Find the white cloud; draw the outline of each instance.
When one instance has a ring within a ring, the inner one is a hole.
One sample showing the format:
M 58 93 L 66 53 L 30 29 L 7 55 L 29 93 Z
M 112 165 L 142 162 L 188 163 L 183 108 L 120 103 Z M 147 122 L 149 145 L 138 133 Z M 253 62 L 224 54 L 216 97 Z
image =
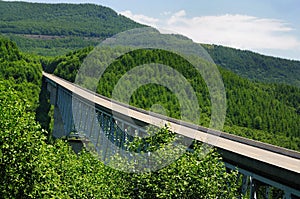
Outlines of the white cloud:
M 289 27 L 290 26 L 282 21 L 272 19 L 263 19 L 251 16 L 241 15 L 230 15 L 212 16 L 196 17 L 192 18 L 182 17 L 175 13 L 167 22 L 168 26 L 166 28 L 170 29 L 177 32 L 185 35 L 191 38 L 195 41 L 203 43 L 209 43 L 220 44 L 233 47 L 245 49 L 280 49 L 285 50 L 294 48 L 300 45 L 300 43 L 298 39 L 289 32 L 293 29 Z
M 139 14 L 133 14 L 131 11 L 127 10 L 119 13 L 119 14 L 123 15 L 139 23 L 144 24 L 155 27 L 157 28 L 157 24 L 159 21 L 159 19 L 154 18 Z
M 157 28 L 170 30 L 176 33 L 182 34 L 192 39 L 196 42 L 203 43 L 218 44 L 242 49 L 246 49 L 258 51 L 261 49 L 282 50 L 288 50 L 298 48 L 300 47 L 300 42 L 298 38 L 292 34 L 293 29 L 285 22 L 280 20 L 274 19 L 260 18 L 252 16 L 242 15 L 231 15 L 231 14 L 216 16 L 205 16 L 189 18 L 184 10 L 179 10 L 181 11 L 171 14 L 169 14 L 166 19 L 153 18 L 142 15 L 136 15 L 128 11 L 120 13 L 141 23 L 149 25 Z
M 166 11 L 162 13 L 162 15 L 167 16 L 172 14 L 172 12 L 168 11 Z
M 182 17 L 186 16 L 186 14 L 185 10 L 180 10 L 180 11 L 173 14 L 173 17 L 177 18 L 178 17 Z

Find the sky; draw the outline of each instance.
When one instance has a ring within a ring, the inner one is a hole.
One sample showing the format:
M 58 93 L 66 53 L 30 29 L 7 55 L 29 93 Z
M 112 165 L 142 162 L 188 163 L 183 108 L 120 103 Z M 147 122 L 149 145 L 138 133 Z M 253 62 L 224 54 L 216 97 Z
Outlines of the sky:
M 164 32 L 166 31 L 184 35 L 199 43 L 214 44 L 254 51 L 262 54 L 285 58 L 289 59 L 300 60 L 300 0 L 204 0 L 106 0 L 24 0 L 30 2 L 57 3 L 91 3 L 109 7 L 121 14 L 143 24 L 150 25 Z

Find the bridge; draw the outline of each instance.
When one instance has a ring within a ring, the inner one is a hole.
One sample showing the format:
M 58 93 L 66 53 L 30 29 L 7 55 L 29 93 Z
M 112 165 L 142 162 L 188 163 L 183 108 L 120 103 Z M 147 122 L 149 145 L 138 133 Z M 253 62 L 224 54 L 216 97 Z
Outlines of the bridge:
M 160 127 L 163 124 L 168 124 L 173 131 L 182 136 L 204 142 L 217 148 L 223 159 L 227 168 L 233 170 L 237 169 L 242 180 L 242 184 L 241 191 L 244 196 L 247 192 L 250 198 L 270 198 L 270 191 L 273 187 L 279 190 L 279 198 L 284 198 L 289 199 L 300 198 L 300 153 L 290 150 L 233 135 L 213 130 L 185 122 L 166 117 L 158 114 L 152 113 L 120 103 L 94 93 L 53 75 L 43 72 L 43 76 L 47 84 L 47 87 L 50 93 L 50 103 L 55 106 L 54 113 L 54 123 L 53 136 L 57 138 L 69 136 L 71 132 L 84 132 L 88 140 L 93 143 L 97 150 L 101 150 L 107 157 L 112 150 L 119 148 L 124 148 L 124 141 L 132 139 L 132 135 L 142 135 L 147 133 L 145 127 L 149 124 Z M 104 140 L 100 133 L 104 134 L 110 142 L 110 145 Z M 259 193 L 259 187 L 265 186 L 265 193 Z

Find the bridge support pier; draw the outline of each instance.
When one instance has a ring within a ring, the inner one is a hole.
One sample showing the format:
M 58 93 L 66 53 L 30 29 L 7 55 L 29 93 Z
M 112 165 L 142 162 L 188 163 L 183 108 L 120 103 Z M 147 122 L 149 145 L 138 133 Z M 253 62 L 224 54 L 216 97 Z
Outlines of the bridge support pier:
M 70 93 L 66 93 L 66 91 L 56 84 L 48 80 L 47 85 L 47 89 L 50 93 L 50 104 L 54 105 L 54 125 L 52 135 L 53 133 L 53 137 L 58 138 L 65 137 L 63 136 L 68 136 L 72 130 L 72 127 L 74 127 L 72 115 L 72 97 Z
M 61 137 L 65 136 L 66 132 L 65 132 L 63 119 L 60 111 L 58 107 L 56 105 L 54 108 L 54 125 L 52 133 L 53 137 L 57 138 L 61 138 Z

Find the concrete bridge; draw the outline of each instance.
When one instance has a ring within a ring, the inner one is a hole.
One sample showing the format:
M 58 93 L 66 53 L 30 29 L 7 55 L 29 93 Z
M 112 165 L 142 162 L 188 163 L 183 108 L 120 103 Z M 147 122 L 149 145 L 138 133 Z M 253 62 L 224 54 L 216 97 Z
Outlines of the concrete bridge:
M 222 156 L 228 169 L 238 169 L 243 181 L 241 191 L 244 194 L 248 193 L 250 198 L 270 198 L 270 190 L 272 187 L 281 190 L 282 194 L 277 197 L 289 199 L 300 198 L 300 153 L 290 150 L 217 131 L 188 123 L 145 111 L 117 102 L 84 89 L 51 74 L 42 73 L 47 83 L 47 87 L 50 92 L 50 103 L 55 106 L 54 115 L 54 123 L 53 136 L 57 138 L 69 136 L 71 132 L 84 132 L 87 139 L 94 144 L 97 150 L 101 150 L 104 154 L 103 158 L 110 155 L 109 153 L 117 148 L 124 149 L 124 142 L 133 138 L 134 135 L 142 135 L 147 133 L 145 127 L 149 124 L 156 126 L 160 126 L 166 122 L 174 132 L 183 136 L 205 142 L 216 147 Z M 106 141 L 101 137 L 101 133 L 106 136 L 112 145 L 108 145 Z M 265 193 L 258 192 L 260 186 L 266 187 Z

